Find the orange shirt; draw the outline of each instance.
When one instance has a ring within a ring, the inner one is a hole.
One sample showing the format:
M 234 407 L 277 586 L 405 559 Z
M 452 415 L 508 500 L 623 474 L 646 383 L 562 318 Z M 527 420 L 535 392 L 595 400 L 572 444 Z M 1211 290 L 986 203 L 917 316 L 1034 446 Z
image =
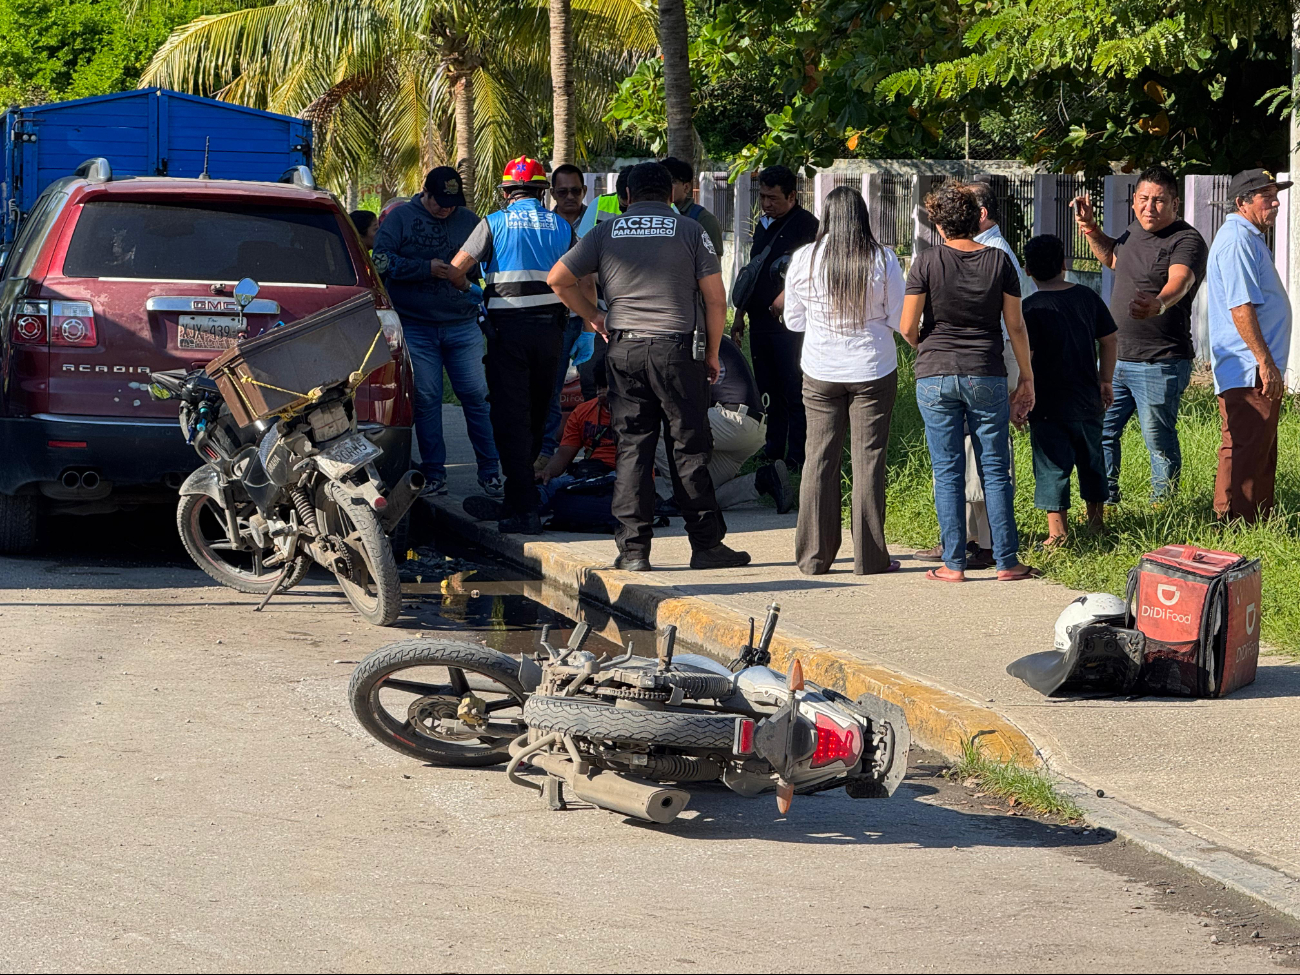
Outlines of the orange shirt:
M 561 445 L 590 449 L 594 444 L 599 429 L 604 428 L 599 445 L 591 454 L 591 458 L 601 461 L 613 469 L 616 464 L 616 449 L 609 426 L 611 421 L 610 413 L 607 407 L 602 407 L 598 398 L 593 398 L 574 408 L 568 418 L 561 441 Z

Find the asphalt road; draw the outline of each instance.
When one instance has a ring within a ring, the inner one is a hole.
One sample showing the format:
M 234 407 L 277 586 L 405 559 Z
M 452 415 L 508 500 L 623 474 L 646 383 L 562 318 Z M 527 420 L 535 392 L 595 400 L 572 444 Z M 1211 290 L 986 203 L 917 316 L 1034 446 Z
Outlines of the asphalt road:
M 156 522 L 116 518 L 81 521 L 54 536 L 48 557 L 0 563 L 0 971 L 372 971 L 953 971 L 1255 971 L 1295 963 L 1296 926 L 1107 836 L 1014 816 L 920 766 L 891 801 L 853 801 L 839 793 L 799 798 L 785 819 L 770 798 L 746 801 L 721 791 L 697 790 L 683 822 L 651 828 L 586 808 L 551 814 L 497 771 L 462 771 L 424 767 L 374 744 L 351 719 L 344 693 L 353 660 L 402 634 L 365 626 L 321 579 L 253 614 L 255 600 L 207 584 Z M 438 627 L 444 637 L 466 624 L 434 615 L 439 604 L 427 600 L 407 628 Z

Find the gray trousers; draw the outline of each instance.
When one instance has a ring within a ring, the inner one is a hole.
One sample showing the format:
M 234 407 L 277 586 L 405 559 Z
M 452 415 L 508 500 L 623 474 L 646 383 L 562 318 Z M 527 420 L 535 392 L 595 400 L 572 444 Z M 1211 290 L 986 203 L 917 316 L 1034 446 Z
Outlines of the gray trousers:
M 760 494 L 756 486 L 754 472 L 737 476 L 746 461 L 764 447 L 766 438 L 766 424 L 747 414 L 714 405 L 709 410 L 709 424 L 713 442 L 708 468 L 719 507 L 724 510 L 759 499 Z M 667 500 L 673 496 L 665 443 L 662 437 L 656 450 L 655 467 L 657 476 L 654 488 L 661 499 Z
M 828 572 L 835 559 L 842 540 L 842 464 L 844 436 L 849 431 L 852 472 L 850 525 L 854 550 L 854 573 L 872 574 L 886 571 L 891 563 L 884 533 L 887 446 L 898 381 L 896 373 L 864 383 L 830 383 L 803 377 L 803 399 L 807 418 L 806 459 L 801 482 L 796 539 L 796 562 L 801 572 L 814 575 Z

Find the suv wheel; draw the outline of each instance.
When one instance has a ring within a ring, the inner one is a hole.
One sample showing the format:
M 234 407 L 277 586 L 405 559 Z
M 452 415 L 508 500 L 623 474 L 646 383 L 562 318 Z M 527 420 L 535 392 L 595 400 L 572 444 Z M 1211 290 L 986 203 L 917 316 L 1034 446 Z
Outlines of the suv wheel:
M 0 494 L 0 554 L 20 554 L 29 552 L 36 547 L 38 530 L 38 520 L 40 512 L 40 498 L 35 495 L 8 495 Z

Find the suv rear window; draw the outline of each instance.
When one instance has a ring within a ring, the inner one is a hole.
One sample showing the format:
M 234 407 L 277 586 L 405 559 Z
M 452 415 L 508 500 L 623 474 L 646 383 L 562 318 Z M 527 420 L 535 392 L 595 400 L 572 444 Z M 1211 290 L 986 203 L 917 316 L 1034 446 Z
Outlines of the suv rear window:
M 336 216 L 328 211 L 242 204 L 152 203 L 103 200 L 84 204 L 64 261 L 63 274 L 70 277 L 117 278 L 195 281 L 235 281 L 248 275 L 262 284 L 291 283 L 330 285 L 355 285 L 358 279 Z

